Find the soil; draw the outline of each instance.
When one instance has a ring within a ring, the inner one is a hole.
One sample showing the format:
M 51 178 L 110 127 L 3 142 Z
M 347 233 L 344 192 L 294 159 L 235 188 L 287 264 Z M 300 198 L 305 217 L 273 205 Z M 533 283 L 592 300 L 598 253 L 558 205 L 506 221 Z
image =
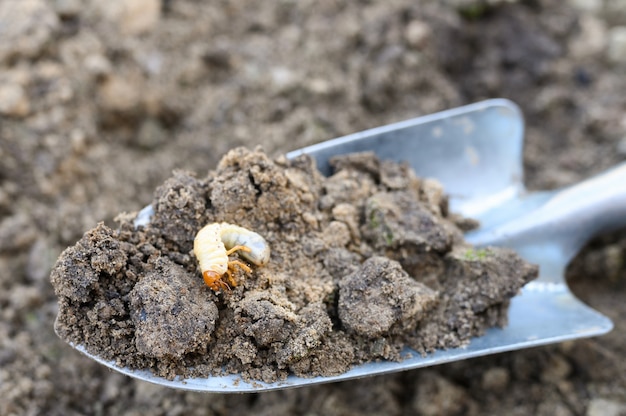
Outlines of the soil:
M 357 2 L 213 2 L 140 0 L 124 1 L 27 0 L 0 2 L 0 289 L 0 415 L 155 414 L 474 414 L 617 415 L 626 413 L 626 334 L 623 318 L 626 314 L 626 236 L 622 231 L 598 237 L 569 265 L 568 280 L 576 295 L 614 320 L 616 329 L 606 336 L 491 356 L 392 375 L 300 389 L 239 396 L 190 393 L 161 388 L 114 373 L 74 351 L 52 330 L 59 306 L 49 276 L 59 254 L 102 221 L 111 231 L 119 227 L 113 220 L 119 211 L 134 212 L 153 201 L 153 191 L 177 169 L 197 172 L 202 179 L 230 149 L 260 145 L 272 159 L 285 152 L 334 137 L 491 97 L 507 97 L 518 103 L 526 115 L 525 182 L 530 189 L 552 189 L 576 182 L 626 159 L 626 67 L 622 37 L 626 7 L 623 1 L 540 0 L 486 1 L 476 0 Z M 254 276 L 238 276 L 245 284 L 256 283 L 263 273 L 260 267 Z M 101 264 L 114 270 L 121 259 L 100 257 Z M 118 309 L 101 310 L 114 317 Z M 194 290 L 182 277 L 181 286 Z M 171 342 L 189 342 L 184 336 Z
M 152 205 L 154 211 L 148 224 L 135 227 L 132 214 L 120 217 L 120 227 L 114 230 L 101 223 L 87 233 L 77 244 L 64 251 L 52 271 L 51 280 L 60 302 L 56 330 L 63 339 L 85 347 L 92 353 L 123 366 L 152 369 L 159 377 L 205 377 L 212 374 L 236 373 L 246 380 L 279 381 L 291 373 L 302 377 L 338 375 L 354 364 L 381 359 L 401 360 L 400 352 L 406 345 L 424 354 L 439 348 L 461 347 L 493 325 L 505 326 L 509 301 L 523 285 L 537 276 L 537 267 L 525 262 L 511 250 L 494 247 L 477 250 L 463 241 L 462 232 L 448 216 L 447 198 L 436 181 L 420 180 L 407 166 L 378 160 L 372 153 L 353 154 L 330 159 L 336 171 L 328 178 L 323 178 L 308 155 L 289 162 L 284 156 L 272 162 L 262 151 L 236 148 L 222 158 L 216 169 L 200 180 L 192 173 L 179 171 L 157 189 Z M 198 230 L 206 223 L 237 223 L 264 236 L 271 250 L 271 261 L 246 277 L 245 269 L 222 288 L 209 288 L 200 278 L 193 243 Z

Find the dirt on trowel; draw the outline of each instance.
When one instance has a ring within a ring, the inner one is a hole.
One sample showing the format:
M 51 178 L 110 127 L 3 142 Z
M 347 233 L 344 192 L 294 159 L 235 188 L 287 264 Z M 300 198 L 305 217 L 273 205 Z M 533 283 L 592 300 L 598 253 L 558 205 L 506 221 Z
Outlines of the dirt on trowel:
M 60 305 L 56 332 L 67 341 L 83 345 L 92 353 L 130 368 L 148 368 L 161 377 L 205 377 L 213 374 L 236 373 L 248 380 L 277 381 L 292 373 L 302 377 L 338 375 L 358 363 L 381 359 L 399 360 L 405 346 L 427 355 L 435 349 L 463 346 L 490 327 L 506 325 L 508 303 L 524 284 L 537 276 L 537 269 L 506 248 L 474 248 L 463 241 L 463 233 L 473 222 L 449 213 L 445 192 L 436 181 L 418 178 L 407 165 L 379 160 L 368 152 L 333 158 L 334 174 L 322 177 L 309 157 L 271 159 L 259 149 L 235 148 L 223 157 L 216 169 L 201 179 L 191 172 L 177 171 L 156 190 L 152 204 L 154 212 L 148 224 L 135 226 L 136 213 L 119 215 L 117 230 L 100 223 L 60 255 L 51 277 Z M 235 267 L 231 283 L 215 291 L 204 283 L 193 248 L 195 234 L 207 224 L 227 222 L 262 235 L 271 249 L 270 261 L 261 267 L 240 258 L 252 271 Z

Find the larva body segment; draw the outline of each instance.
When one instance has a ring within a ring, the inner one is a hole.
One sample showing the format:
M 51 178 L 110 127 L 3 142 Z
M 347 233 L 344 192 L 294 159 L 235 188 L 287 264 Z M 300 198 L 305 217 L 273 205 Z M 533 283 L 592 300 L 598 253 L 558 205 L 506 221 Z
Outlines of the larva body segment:
M 239 226 L 226 223 L 212 223 L 202 228 L 197 234 L 194 240 L 194 253 L 199 262 L 199 266 L 206 284 L 216 292 L 221 288 L 230 288 L 229 284 L 222 280 L 223 274 L 227 275 L 230 285 L 235 287 L 236 283 L 232 276 L 231 271 L 237 266 L 246 271 L 251 272 L 248 266 L 237 260 L 229 260 L 228 255 L 237 251 L 246 259 L 258 266 L 264 265 L 269 261 L 270 253 L 269 246 L 263 237 L 256 233 Z
M 198 232 L 194 240 L 194 253 L 199 263 L 200 269 L 203 273 L 206 271 L 212 271 L 221 276 L 227 271 L 228 260 L 225 245 L 221 239 L 221 223 L 214 223 L 206 226 Z
M 233 225 L 226 223 L 221 223 L 221 241 L 224 243 L 226 250 L 236 246 L 244 246 L 250 248 L 250 251 L 242 251 L 240 254 L 246 259 L 258 266 L 266 265 L 269 260 L 270 254 L 269 245 L 263 237 L 256 233 L 239 226 Z

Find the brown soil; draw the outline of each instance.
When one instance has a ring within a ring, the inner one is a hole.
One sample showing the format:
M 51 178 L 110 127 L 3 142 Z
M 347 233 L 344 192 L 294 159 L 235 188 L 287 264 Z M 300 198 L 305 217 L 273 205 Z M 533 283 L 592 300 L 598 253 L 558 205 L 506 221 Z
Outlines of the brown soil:
M 50 277 L 61 306 L 55 328 L 61 337 L 121 366 L 152 369 L 160 377 L 202 377 L 223 372 L 241 374 L 245 380 L 255 379 L 271 382 L 284 379 L 289 372 L 302 376 L 332 376 L 346 371 L 354 364 L 379 359 L 400 359 L 400 351 L 407 345 L 420 352 L 465 345 L 471 337 L 481 335 L 489 326 L 505 325 L 508 302 L 522 286 L 537 275 L 537 268 L 524 262 L 513 251 L 493 247 L 477 251 L 463 241 L 462 232 L 448 217 L 447 199 L 436 182 L 419 180 L 408 167 L 378 160 L 372 153 L 347 155 L 330 160 L 336 171 L 328 178 L 322 177 L 309 157 L 272 161 L 262 152 L 237 148 L 228 153 L 204 180 L 180 171 L 158 188 L 152 204 L 155 211 L 147 225 L 135 228 L 132 215 L 124 215 L 116 231 L 100 223 L 76 244 L 63 252 Z M 237 223 L 264 236 L 272 249 L 271 261 L 251 274 L 239 273 L 236 287 L 214 291 L 201 280 L 192 251 L 195 233 L 206 223 Z
M 308 144 L 499 95 L 516 101 L 525 112 L 527 125 L 525 153 L 526 183 L 532 189 L 549 189 L 571 184 L 625 159 L 626 67 L 619 43 L 619 27 L 626 25 L 624 1 L 539 0 L 491 1 L 474 0 L 355 2 L 215 2 L 139 0 L 121 1 L 27 0 L 0 2 L 0 289 L 0 414 L 128 414 L 183 415 L 204 414 L 464 414 L 617 415 L 626 411 L 626 334 L 623 318 L 626 314 L 626 238 L 623 232 L 599 237 L 569 266 L 569 283 L 580 298 L 614 319 L 617 328 L 606 336 L 493 356 L 381 377 L 285 391 L 239 396 L 190 393 L 161 388 L 114 373 L 76 352 L 54 334 L 53 325 L 59 306 L 48 276 L 60 253 L 101 221 L 115 229 L 114 217 L 121 211 L 133 212 L 152 202 L 154 189 L 179 169 L 198 172 L 199 179 L 216 166 L 220 156 L 241 144 L 253 149 L 258 143 L 272 157 Z M 101 312 L 115 317 L 116 309 Z M 240 277 L 254 283 L 259 277 Z

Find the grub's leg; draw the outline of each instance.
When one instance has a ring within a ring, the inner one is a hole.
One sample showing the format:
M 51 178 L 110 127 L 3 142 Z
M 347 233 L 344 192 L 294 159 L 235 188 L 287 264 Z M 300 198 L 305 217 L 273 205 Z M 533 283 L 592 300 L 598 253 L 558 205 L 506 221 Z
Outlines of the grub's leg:
M 249 247 L 241 245 L 237 245 L 231 248 L 232 249 L 227 250 L 226 254 L 229 255 L 235 252 L 240 250 L 246 252 L 250 252 L 251 250 Z
M 226 270 L 226 275 L 230 284 L 229 288 L 232 287 L 236 287 L 237 285 L 237 283 L 232 274 L 232 272 L 230 268 Z M 222 282 L 225 284 L 228 286 L 229 285 L 225 283 L 227 282 Z
M 242 262 L 238 260 L 230 260 L 228 263 L 227 275 L 228 279 L 232 286 L 236 286 L 238 284 L 237 283 L 234 279 L 232 274 L 234 271 L 236 266 L 248 273 L 251 273 L 252 271 L 247 265 Z
M 252 271 L 249 266 L 242 262 L 238 260 L 230 260 L 228 263 L 228 269 L 232 271 L 237 266 L 243 270 L 248 273 L 251 273 Z

